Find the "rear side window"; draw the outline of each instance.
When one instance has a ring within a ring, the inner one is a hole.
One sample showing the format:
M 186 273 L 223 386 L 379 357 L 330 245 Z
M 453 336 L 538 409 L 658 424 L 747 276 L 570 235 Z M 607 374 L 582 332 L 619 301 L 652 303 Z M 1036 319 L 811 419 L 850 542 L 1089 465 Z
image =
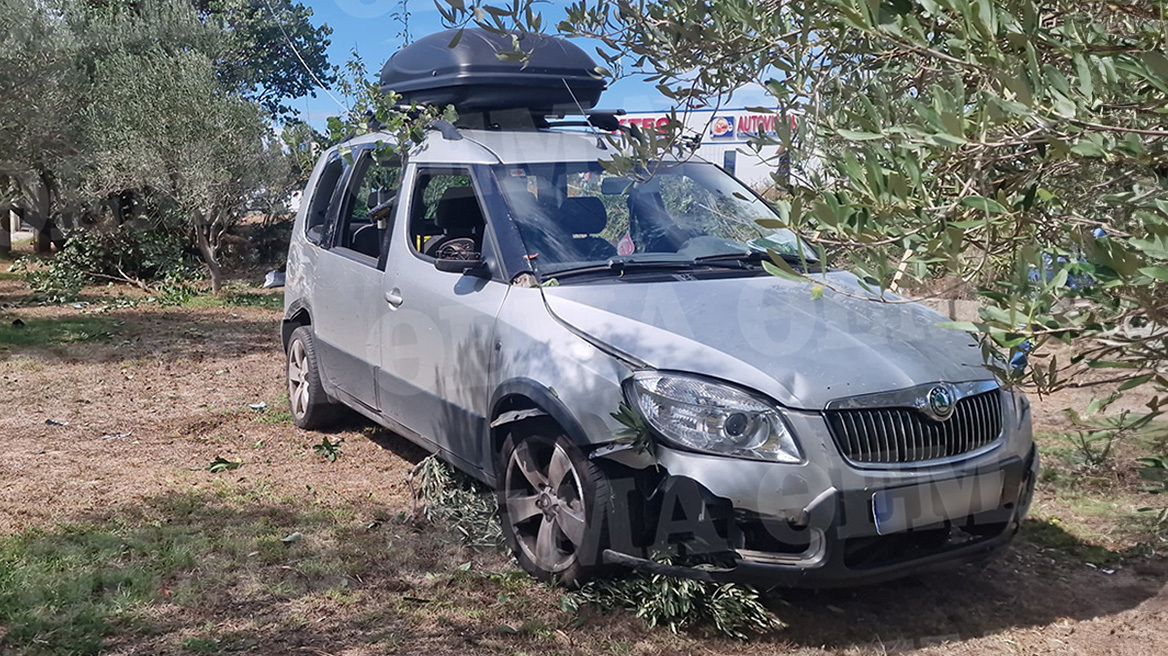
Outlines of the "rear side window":
M 318 245 L 323 245 L 329 207 L 331 201 L 344 170 L 344 164 L 339 156 L 333 155 L 326 164 L 315 186 L 311 191 L 312 195 L 307 216 L 305 229 L 306 238 L 311 242 Z
M 472 260 L 480 258 L 485 227 L 485 217 L 481 203 L 475 191 L 469 170 L 458 168 L 427 168 L 420 168 L 413 191 L 408 235 L 412 249 L 424 257 L 431 258 Z

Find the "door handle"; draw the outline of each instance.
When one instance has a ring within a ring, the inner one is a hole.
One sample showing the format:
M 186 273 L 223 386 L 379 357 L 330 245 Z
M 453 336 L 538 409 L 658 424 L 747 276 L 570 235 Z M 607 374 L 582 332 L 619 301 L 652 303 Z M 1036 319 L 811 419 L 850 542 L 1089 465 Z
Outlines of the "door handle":
M 394 288 L 385 292 L 384 297 L 387 303 L 394 308 L 400 307 L 404 300 L 399 288 Z

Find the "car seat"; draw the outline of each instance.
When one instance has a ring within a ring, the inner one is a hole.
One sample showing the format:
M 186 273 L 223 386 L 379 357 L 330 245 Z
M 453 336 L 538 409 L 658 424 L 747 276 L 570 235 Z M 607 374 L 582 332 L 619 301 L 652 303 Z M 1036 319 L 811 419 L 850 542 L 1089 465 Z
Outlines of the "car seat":
M 635 189 L 628 197 L 627 203 L 630 214 L 630 227 L 633 241 L 643 246 L 643 252 L 675 253 L 692 235 L 676 224 L 666 209 L 660 191 L 649 189 Z
M 438 257 L 439 250 L 448 245 L 443 253 L 443 257 L 449 256 L 450 252 L 456 251 L 463 256 L 453 259 L 465 259 L 465 255 L 480 250 L 482 228 L 484 224 L 484 217 L 472 187 L 467 186 L 446 188 L 436 206 L 435 221 L 442 234 L 431 239 L 425 246 L 425 256 Z
M 376 258 L 380 256 L 381 232 L 377 228 L 376 224 L 371 223 L 360 226 L 353 234 L 351 240 L 351 248 L 355 251 L 371 257 Z
M 617 250 L 611 243 L 597 235 L 607 227 L 608 220 L 605 206 L 599 197 L 570 197 L 563 200 L 559 210 L 559 225 L 566 234 L 571 235 L 571 246 L 579 255 L 578 259 L 583 261 L 596 260 L 605 260 L 617 256 Z

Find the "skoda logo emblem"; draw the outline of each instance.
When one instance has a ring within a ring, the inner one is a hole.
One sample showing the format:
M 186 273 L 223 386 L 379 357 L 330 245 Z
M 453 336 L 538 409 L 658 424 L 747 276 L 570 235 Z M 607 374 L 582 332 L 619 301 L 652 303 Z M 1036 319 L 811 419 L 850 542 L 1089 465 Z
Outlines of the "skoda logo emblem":
M 940 419 L 947 419 L 953 412 L 955 404 L 953 394 L 947 387 L 941 386 L 936 386 L 929 391 L 927 397 L 928 407 L 935 416 Z

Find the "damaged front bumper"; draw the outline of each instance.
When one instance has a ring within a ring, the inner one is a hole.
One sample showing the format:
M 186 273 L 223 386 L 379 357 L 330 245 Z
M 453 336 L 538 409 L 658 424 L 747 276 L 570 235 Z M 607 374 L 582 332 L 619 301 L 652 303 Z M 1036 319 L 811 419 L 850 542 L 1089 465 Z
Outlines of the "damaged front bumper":
M 1031 446 L 1028 453 L 973 460 L 926 471 L 858 471 L 853 469 L 755 464 L 753 473 L 738 462 L 734 477 L 717 478 L 717 494 L 701 481 L 711 482 L 717 461 L 698 454 L 662 449 L 657 454 L 662 467 L 647 501 L 633 486 L 614 488 L 616 506 L 625 510 L 616 520 L 630 530 L 610 532 L 611 544 L 601 555 L 604 561 L 652 572 L 709 581 L 746 583 L 759 587 L 823 587 L 854 586 L 888 580 L 929 569 L 976 560 L 1010 543 L 1028 509 L 1038 466 L 1038 452 Z

